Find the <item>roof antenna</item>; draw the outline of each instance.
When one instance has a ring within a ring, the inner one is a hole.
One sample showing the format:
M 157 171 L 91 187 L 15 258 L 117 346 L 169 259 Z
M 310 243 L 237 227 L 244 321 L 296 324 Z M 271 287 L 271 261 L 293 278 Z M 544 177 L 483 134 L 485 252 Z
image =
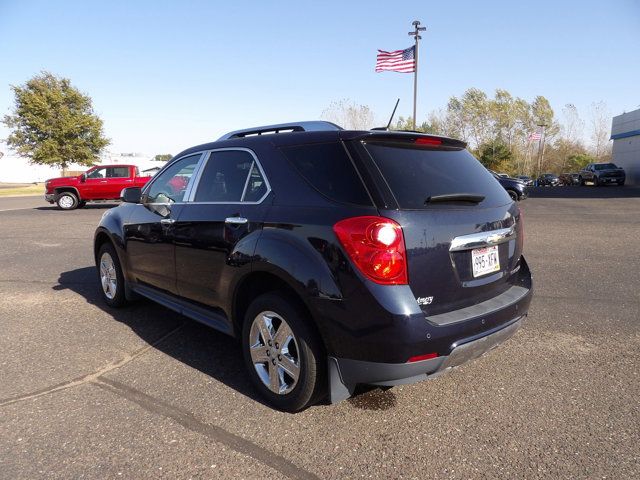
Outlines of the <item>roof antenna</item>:
M 379 127 L 373 128 L 370 130 L 384 131 L 388 131 L 391 125 L 394 116 L 398 106 L 400 99 L 398 98 L 388 123 L 386 127 Z
M 399 98 L 398 98 L 392 113 L 388 123 L 386 127 L 387 132 L 388 131 L 390 127 L 394 116 L 398 105 L 400 100 Z

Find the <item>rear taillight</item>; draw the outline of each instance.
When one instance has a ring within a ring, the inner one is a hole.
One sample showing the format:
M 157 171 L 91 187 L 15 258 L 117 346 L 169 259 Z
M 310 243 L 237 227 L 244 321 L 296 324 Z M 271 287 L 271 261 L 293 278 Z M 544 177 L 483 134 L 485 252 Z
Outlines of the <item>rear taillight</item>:
M 336 223 L 333 228 L 340 242 L 355 265 L 367 278 L 379 284 L 392 285 L 407 284 L 408 280 L 405 247 L 402 229 L 399 224 L 387 218 L 374 216 L 364 216 L 348 218 Z

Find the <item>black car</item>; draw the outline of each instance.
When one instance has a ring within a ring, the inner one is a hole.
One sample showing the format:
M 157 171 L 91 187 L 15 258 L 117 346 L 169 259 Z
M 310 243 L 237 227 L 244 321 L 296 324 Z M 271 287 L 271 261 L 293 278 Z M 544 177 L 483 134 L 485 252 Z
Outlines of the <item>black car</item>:
M 525 182 L 519 179 L 506 176 L 497 173 L 491 170 L 489 170 L 491 173 L 507 192 L 511 198 L 515 201 L 519 201 L 527 198 L 528 194 L 528 190 Z
M 516 177 L 519 181 L 520 180 L 525 183 L 525 185 L 529 187 L 534 186 L 534 181 L 530 176 L 524 175 L 519 175 Z
M 379 131 L 347 131 L 327 122 L 306 122 L 248 129 L 227 134 L 218 141 L 190 148 L 175 156 L 144 188 L 123 189 L 123 204 L 106 212 L 95 233 L 94 252 L 105 302 L 116 308 L 141 295 L 240 340 L 248 375 L 258 391 L 272 406 L 294 412 L 327 397 L 333 403 L 350 396 L 358 384 L 390 386 L 420 381 L 483 354 L 512 335 L 527 314 L 532 294 L 531 272 L 522 254 L 524 236 L 520 210 L 485 168 L 457 140 L 423 134 Z
M 595 186 L 610 184 L 622 186 L 624 185 L 626 178 L 625 170 L 612 163 L 593 163 L 587 165 L 584 169 L 579 172 L 579 179 L 580 185 L 584 185 L 587 182 L 591 183 Z
M 559 177 L 554 174 L 549 173 L 545 173 L 545 174 L 540 175 L 537 180 L 537 185 L 540 186 L 558 186 L 560 185 L 560 181 Z

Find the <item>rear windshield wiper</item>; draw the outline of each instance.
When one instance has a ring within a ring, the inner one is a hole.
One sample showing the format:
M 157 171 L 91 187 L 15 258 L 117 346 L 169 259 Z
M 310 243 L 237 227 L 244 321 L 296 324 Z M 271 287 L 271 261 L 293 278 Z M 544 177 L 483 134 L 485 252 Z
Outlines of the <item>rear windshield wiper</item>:
M 434 195 L 427 198 L 424 203 L 426 204 L 430 203 L 443 202 L 462 202 L 479 203 L 486 199 L 484 195 L 468 193 L 455 193 L 453 194 L 448 194 Z

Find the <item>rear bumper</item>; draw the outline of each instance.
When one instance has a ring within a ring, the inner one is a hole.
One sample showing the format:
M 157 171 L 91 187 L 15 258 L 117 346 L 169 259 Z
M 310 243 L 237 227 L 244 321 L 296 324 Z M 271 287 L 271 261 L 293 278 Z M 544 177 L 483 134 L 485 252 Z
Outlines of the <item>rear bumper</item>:
M 530 271 L 523 256 L 511 288 L 499 295 L 467 307 L 436 315 L 415 314 L 394 317 L 390 323 L 375 325 L 363 332 L 357 331 L 358 335 L 350 341 L 350 351 L 329 351 L 329 384 L 331 401 L 336 402 L 349 397 L 358 384 L 389 386 L 413 383 L 424 380 L 481 355 L 507 339 L 515 332 L 527 315 L 533 294 L 533 284 Z M 435 358 L 414 362 L 407 362 L 412 357 L 426 354 L 438 354 Z M 366 355 L 354 356 L 357 347 L 365 347 Z M 342 338 L 349 339 L 348 330 L 342 330 Z
M 330 395 L 331 402 L 335 403 L 347 398 L 352 394 L 357 384 L 364 384 L 384 386 L 392 386 L 415 383 L 431 378 L 446 371 L 483 355 L 511 337 L 519 328 L 526 315 L 523 315 L 504 325 L 478 336 L 462 339 L 452 345 L 452 351 L 447 355 L 411 363 L 382 363 L 329 357 Z

